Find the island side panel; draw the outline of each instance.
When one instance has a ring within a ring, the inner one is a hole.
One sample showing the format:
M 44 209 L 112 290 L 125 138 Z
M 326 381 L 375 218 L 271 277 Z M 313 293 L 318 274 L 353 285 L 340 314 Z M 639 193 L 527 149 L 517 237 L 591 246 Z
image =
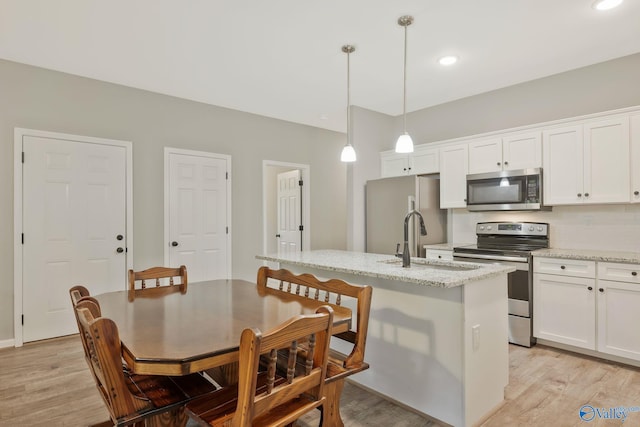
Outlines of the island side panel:
M 362 276 L 299 266 L 281 261 L 281 267 L 297 273 L 310 273 L 320 278 L 338 278 L 354 284 L 367 284 L 373 287 L 372 302 L 365 358 L 371 368 L 352 377 L 352 381 L 426 415 L 454 426 L 464 426 L 464 390 L 463 377 L 464 347 L 463 324 L 464 318 L 463 287 L 443 288 Z
M 464 341 L 465 363 L 465 411 L 466 425 L 473 425 L 499 406 L 504 401 L 504 392 L 509 380 L 509 371 L 507 279 L 507 275 L 503 274 L 489 279 L 473 282 L 464 286 L 464 296 L 465 318 L 464 326 L 465 334 Z

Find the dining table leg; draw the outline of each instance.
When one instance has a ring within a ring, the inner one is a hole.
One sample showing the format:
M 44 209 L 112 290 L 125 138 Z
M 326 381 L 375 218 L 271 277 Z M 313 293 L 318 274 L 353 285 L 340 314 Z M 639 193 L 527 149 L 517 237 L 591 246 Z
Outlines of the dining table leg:
M 345 379 L 341 379 L 325 383 L 324 392 L 326 400 L 321 410 L 321 414 L 320 427 L 344 427 L 344 424 L 340 414 L 340 400 L 344 386 Z

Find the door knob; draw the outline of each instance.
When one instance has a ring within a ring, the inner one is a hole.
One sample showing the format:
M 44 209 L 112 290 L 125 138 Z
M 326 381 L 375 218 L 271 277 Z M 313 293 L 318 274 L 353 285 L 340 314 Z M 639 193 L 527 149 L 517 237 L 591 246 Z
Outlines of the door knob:
M 117 253 L 123 253 L 124 251 L 125 250 L 121 247 L 118 247 L 116 250 Z
M 179 245 L 177 241 L 172 241 L 171 244 L 172 247 L 177 247 Z

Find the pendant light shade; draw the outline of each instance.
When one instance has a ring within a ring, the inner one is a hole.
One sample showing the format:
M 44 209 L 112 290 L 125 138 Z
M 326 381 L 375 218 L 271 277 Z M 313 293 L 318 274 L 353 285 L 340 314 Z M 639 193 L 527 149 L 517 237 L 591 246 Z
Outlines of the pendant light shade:
M 401 134 L 396 143 L 395 150 L 398 153 L 410 153 L 414 151 L 413 142 L 406 130 L 406 85 L 407 63 L 407 27 L 413 23 L 413 16 L 403 16 L 398 19 L 398 24 L 404 28 L 404 64 L 403 87 L 403 134 Z
M 351 142 L 351 128 L 350 95 L 350 54 L 355 51 L 355 47 L 352 45 L 344 45 L 341 50 L 347 54 L 347 144 L 343 148 L 341 155 L 341 162 L 356 162 L 356 153 L 354 148 Z

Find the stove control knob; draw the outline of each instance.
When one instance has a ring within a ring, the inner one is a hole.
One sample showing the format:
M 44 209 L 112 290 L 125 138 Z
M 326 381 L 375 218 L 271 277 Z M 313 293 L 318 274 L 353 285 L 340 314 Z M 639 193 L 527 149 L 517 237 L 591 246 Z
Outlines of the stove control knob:
M 481 225 L 479 228 L 480 230 L 484 230 L 485 228 L 486 227 Z
M 529 229 L 529 231 L 533 232 L 534 230 L 534 226 L 530 226 Z
M 486 230 L 491 230 L 492 228 L 491 224 L 490 226 L 489 224 L 486 228 L 488 229 Z
M 537 231 L 541 232 L 543 231 L 543 227 L 542 226 L 538 226 L 537 229 Z

